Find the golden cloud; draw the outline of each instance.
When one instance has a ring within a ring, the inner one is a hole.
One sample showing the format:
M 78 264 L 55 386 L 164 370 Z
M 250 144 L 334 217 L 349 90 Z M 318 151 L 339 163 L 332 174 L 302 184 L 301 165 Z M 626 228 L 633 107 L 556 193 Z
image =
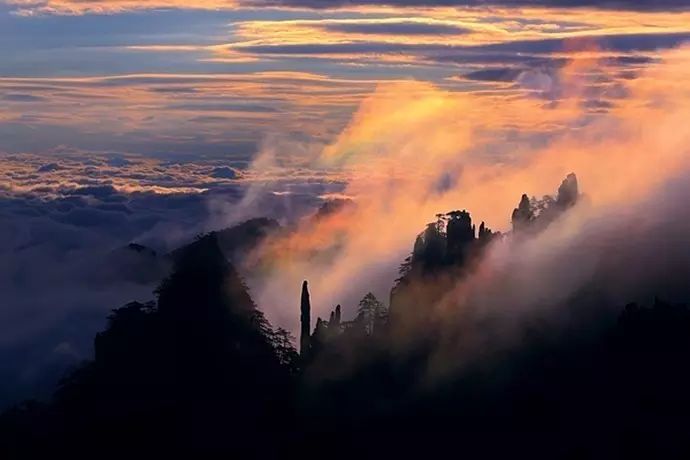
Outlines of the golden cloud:
M 415 236 L 436 213 L 457 209 L 469 209 L 476 221 L 485 220 L 492 228 L 508 229 L 511 211 L 523 193 L 539 196 L 553 192 L 554 187 L 567 173 L 576 172 L 589 198 L 588 213 L 606 213 L 615 208 L 640 202 L 672 177 L 690 168 L 690 132 L 685 128 L 690 111 L 690 51 L 686 48 L 664 54 L 662 62 L 647 69 L 638 79 L 628 82 L 627 97 L 618 100 L 606 114 L 590 114 L 581 103 L 586 88 L 581 79 L 602 69 L 595 60 L 578 62 L 563 69 L 559 78 L 563 93 L 557 104 L 547 104 L 530 92 L 509 98 L 465 92 L 448 92 L 426 83 L 385 84 L 364 101 L 340 136 L 322 150 L 318 164 L 344 171 L 350 179 L 344 193 L 355 198 L 358 205 L 346 215 L 335 214 L 317 225 L 307 220 L 296 235 L 272 243 L 266 248 L 277 265 L 272 277 L 253 286 L 259 302 L 289 324 L 290 315 L 282 311 L 285 293 L 297 293 L 302 279 L 310 279 L 317 314 L 325 315 L 333 307 L 321 299 L 348 305 L 379 285 L 388 289 L 396 275 L 394 267 L 410 252 Z M 565 228 L 561 238 L 574 234 Z M 330 252 L 332 258 L 314 257 Z

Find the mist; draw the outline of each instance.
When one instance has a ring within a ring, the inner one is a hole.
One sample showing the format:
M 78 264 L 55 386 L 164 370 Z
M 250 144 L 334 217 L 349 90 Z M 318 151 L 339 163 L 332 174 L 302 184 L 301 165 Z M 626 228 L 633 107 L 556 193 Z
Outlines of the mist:
M 657 296 L 682 300 L 688 293 L 680 273 L 686 273 L 690 260 L 683 246 L 689 220 L 683 204 L 688 193 L 688 151 L 690 133 L 684 128 L 689 117 L 690 50 L 683 48 L 663 53 L 659 61 L 622 86 L 596 58 L 582 59 L 559 70 L 557 75 L 537 77 L 538 70 L 522 76 L 503 91 L 460 93 L 417 82 L 382 84 L 360 107 L 339 137 L 312 160 L 313 164 L 329 169 L 346 183 L 342 193 L 356 204 L 320 219 L 304 218 L 294 232 L 276 237 L 257 250 L 259 259 L 271 261 L 259 275 L 248 279 L 254 298 L 275 323 L 297 331 L 297 305 L 301 280 L 309 279 L 315 316 L 326 318 L 336 304 L 342 304 L 345 316 L 352 316 L 359 299 L 370 290 L 386 302 L 402 261 L 410 253 L 415 237 L 437 213 L 466 208 L 477 225 L 482 221 L 495 230 L 510 232 L 510 215 L 523 193 L 539 198 L 554 192 L 559 182 L 570 172 L 576 173 L 584 196 L 580 203 L 537 235 L 518 239 L 509 234 L 493 243 L 473 272 L 458 279 L 455 286 L 428 314 L 444 320 L 445 355 L 471 345 L 454 343 L 457 330 L 452 324 L 463 317 L 492 317 L 492 330 L 474 329 L 475 345 L 491 338 L 493 347 L 520 336 L 519 326 L 537 315 L 564 319 L 572 316 L 579 296 L 587 295 L 588 303 L 614 308 L 635 300 L 647 301 Z M 606 111 L 591 109 L 606 106 Z

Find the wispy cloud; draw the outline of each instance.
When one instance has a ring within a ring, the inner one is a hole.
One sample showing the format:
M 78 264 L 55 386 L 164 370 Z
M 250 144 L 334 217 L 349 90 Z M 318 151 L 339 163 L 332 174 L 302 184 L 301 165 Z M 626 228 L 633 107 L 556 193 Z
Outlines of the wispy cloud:
M 313 139 L 326 138 L 340 128 L 361 98 L 373 89 L 375 82 L 363 80 L 335 80 L 316 74 L 293 72 L 262 72 L 230 75 L 136 75 L 89 78 L 0 78 L 0 98 L 6 101 L 0 114 L 0 131 L 4 131 L 3 149 L 13 151 L 29 150 L 38 152 L 66 143 L 84 149 L 174 153 L 213 152 L 248 159 L 255 148 L 243 148 L 242 143 L 255 146 L 267 134 L 266 127 L 275 133 L 300 133 Z M 23 130 L 31 130 L 31 137 L 27 138 Z
M 312 9 L 360 10 L 367 7 L 379 10 L 387 8 L 448 8 L 497 7 L 520 8 L 529 7 L 561 9 L 566 8 L 594 8 L 606 10 L 627 10 L 640 11 L 679 10 L 689 8 L 688 0 L 648 0 L 644 1 L 622 0 L 603 1 L 599 0 L 570 0 L 566 1 L 544 0 L 388 0 L 381 2 L 370 0 L 196 0 L 192 2 L 176 0 L 4 0 L 16 9 L 18 13 L 27 15 L 38 14 L 111 14 L 125 11 L 168 8 L 221 10 L 226 9 L 249 8 Z

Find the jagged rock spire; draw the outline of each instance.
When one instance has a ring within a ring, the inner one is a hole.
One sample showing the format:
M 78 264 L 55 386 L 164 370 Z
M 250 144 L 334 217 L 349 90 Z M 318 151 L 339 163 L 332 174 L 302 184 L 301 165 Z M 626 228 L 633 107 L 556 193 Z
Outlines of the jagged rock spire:
M 570 173 L 563 181 L 558 190 L 557 203 L 561 208 L 568 208 L 576 204 L 579 196 L 578 183 L 576 175 L 574 173 Z
M 338 326 L 341 324 L 341 306 L 339 303 L 336 307 L 335 312 L 335 325 Z
M 494 235 L 490 228 L 489 228 L 484 224 L 486 223 L 482 221 L 480 225 L 478 235 L 478 239 L 482 242 L 486 242 L 490 240 L 491 240 Z
M 530 205 L 530 201 L 527 194 L 523 194 L 520 202 L 517 208 L 513 212 L 511 218 L 513 226 L 513 231 L 518 231 L 528 226 L 530 222 L 534 219 L 534 215 Z
M 302 286 L 300 312 L 301 310 L 300 322 L 301 320 L 300 345 L 300 354 L 304 357 L 308 352 L 310 348 L 310 333 L 311 335 L 310 317 L 311 311 L 310 296 L 308 288 L 308 283 L 305 279 Z

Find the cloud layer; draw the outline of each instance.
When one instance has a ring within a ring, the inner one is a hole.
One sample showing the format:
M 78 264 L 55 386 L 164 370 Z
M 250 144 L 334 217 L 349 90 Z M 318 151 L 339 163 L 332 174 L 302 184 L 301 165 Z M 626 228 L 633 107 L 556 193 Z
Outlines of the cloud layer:
M 14 7 L 21 14 L 27 15 L 40 13 L 61 14 L 92 14 L 115 13 L 134 10 L 157 9 L 207 9 L 214 10 L 248 8 L 301 8 L 322 10 L 327 9 L 352 9 L 364 7 L 379 7 L 384 6 L 401 8 L 408 7 L 447 7 L 452 8 L 495 7 L 518 8 L 528 7 L 551 8 L 594 8 L 606 10 L 616 10 L 625 9 L 637 11 L 647 11 L 685 9 L 689 6 L 687 0 L 646 0 L 642 1 L 624 0 L 430 0 L 386 0 L 382 2 L 376 2 L 372 0 L 196 0 L 192 3 L 176 0 L 34 0 L 5 0 L 6 3 Z
M 318 161 L 348 173 L 350 178 L 344 192 L 359 204 L 316 224 L 308 220 L 296 235 L 273 243 L 266 248 L 279 264 L 272 277 L 258 281 L 254 288 L 260 305 L 295 326 L 296 317 L 291 309 L 283 315 L 285 292 L 292 292 L 297 299 L 301 279 L 309 279 L 315 312 L 324 317 L 339 302 L 350 315 L 358 300 L 370 289 L 385 300 L 396 276 L 397 265 L 409 252 L 416 235 L 436 213 L 456 209 L 469 209 L 476 222 L 486 221 L 491 228 L 508 230 L 510 214 L 524 192 L 538 197 L 552 192 L 563 176 L 575 170 L 589 203 L 539 241 L 515 248 L 499 248 L 477 283 L 468 283 L 471 295 L 462 287 L 448 301 L 450 305 L 462 305 L 464 296 L 491 297 L 495 283 L 519 282 L 502 278 L 502 272 L 569 277 L 566 262 L 571 257 L 579 276 L 553 288 L 569 296 L 586 285 L 592 265 L 610 248 L 641 264 L 652 253 L 628 251 L 627 243 L 617 246 L 616 239 L 651 201 L 663 202 L 667 187 L 687 170 L 689 137 L 683 127 L 688 114 L 690 90 L 680 77 L 690 70 L 688 49 L 668 53 L 623 87 L 607 87 L 614 97 L 610 104 L 592 103 L 591 81 L 601 81 L 606 70 L 597 59 L 572 63 L 553 74 L 524 73 L 517 79 L 525 86 L 521 96 L 496 99 L 493 93 L 453 93 L 420 82 L 385 86 L 364 101 L 346 129 L 323 152 Z M 676 220 L 675 212 L 659 205 L 658 226 L 642 226 L 635 242 Z M 554 297 L 528 280 L 524 307 L 540 304 L 534 296 Z M 601 244 L 577 258 L 570 252 L 588 248 L 587 238 L 599 228 L 603 234 Z M 616 293 L 615 302 L 640 293 L 623 287 Z M 649 282 L 663 288 L 662 278 L 649 278 Z M 602 113 L 590 110 L 594 106 L 608 108 Z M 479 304 L 501 306 L 498 300 Z M 498 290 L 496 296 L 514 292 Z

